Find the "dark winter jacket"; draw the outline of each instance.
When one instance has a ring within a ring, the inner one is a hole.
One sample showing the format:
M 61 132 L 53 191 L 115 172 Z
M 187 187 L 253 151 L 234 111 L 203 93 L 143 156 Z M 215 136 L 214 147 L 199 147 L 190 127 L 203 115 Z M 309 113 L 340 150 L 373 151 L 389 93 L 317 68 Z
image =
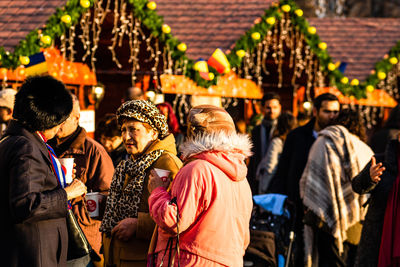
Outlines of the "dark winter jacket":
M 299 192 L 299 182 L 307 162 L 309 150 L 316 139 L 313 133 L 315 119 L 313 119 L 305 125 L 297 128 L 290 132 L 287 136 L 279 161 L 276 174 L 275 174 L 271 183 L 271 192 L 279 193 L 287 195 L 290 200 L 296 202 L 301 202 Z
M 355 193 L 364 194 L 370 193 L 369 205 L 367 214 L 363 226 L 362 234 L 358 249 L 358 253 L 356 259 L 356 266 L 369 267 L 377 266 L 378 261 L 380 244 L 383 224 L 387 201 L 388 196 L 396 179 L 398 171 L 397 161 L 399 144 L 397 140 L 390 141 L 384 154 L 379 155 L 375 155 L 377 162 L 382 162 L 386 169 L 381 177 L 381 181 L 378 183 L 374 183 L 371 179 L 369 172 L 371 161 L 357 176 L 352 179 L 352 186 Z
M 293 130 L 287 135 L 277 168 L 277 171 L 271 181 L 268 191 L 274 193 L 280 193 L 288 196 L 288 199 L 294 203 L 296 212 L 295 227 L 296 239 L 295 248 L 295 266 L 304 266 L 303 261 L 304 256 L 303 255 L 303 238 L 302 234 L 303 230 L 303 214 L 304 214 L 302 202 L 299 192 L 299 182 L 307 163 L 308 155 L 312 145 L 316 139 L 313 133 L 315 121 L 315 119 L 311 119 L 308 123 Z
M 32 267 L 41 266 L 45 267 L 52 266 L 66 266 L 67 248 L 68 237 L 66 225 L 67 203 L 67 193 L 59 187 L 57 179 L 53 172 L 48 150 L 38 134 L 27 131 L 17 122 L 12 120 L 0 144 L 0 178 L 2 182 L 1 191 L 1 206 L 3 226 L 0 234 L 3 247 L 1 251 L 2 266 L 27 266 Z

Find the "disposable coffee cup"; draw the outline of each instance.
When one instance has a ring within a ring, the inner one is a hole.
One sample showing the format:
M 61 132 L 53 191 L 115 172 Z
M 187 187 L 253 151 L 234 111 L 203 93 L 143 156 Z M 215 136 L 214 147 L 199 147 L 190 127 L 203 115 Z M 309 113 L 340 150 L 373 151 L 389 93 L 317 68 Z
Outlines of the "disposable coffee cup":
M 63 165 L 65 169 L 65 179 L 67 184 L 73 183 L 72 182 L 72 176 L 73 170 L 74 158 L 60 158 L 59 160 L 62 166 Z
M 170 172 L 169 170 L 160 169 L 158 168 L 154 168 L 154 169 L 157 174 L 164 182 L 167 181 L 168 177 L 168 176 Z
M 90 217 L 99 217 L 99 210 L 100 202 L 103 197 L 99 192 L 90 192 L 92 193 L 87 193 L 85 197 L 86 201 L 86 206 Z

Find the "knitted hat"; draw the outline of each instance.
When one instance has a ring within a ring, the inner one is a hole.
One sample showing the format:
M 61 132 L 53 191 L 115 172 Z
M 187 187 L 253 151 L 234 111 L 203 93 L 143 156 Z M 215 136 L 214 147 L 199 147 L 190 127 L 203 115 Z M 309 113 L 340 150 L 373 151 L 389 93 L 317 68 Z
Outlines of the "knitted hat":
M 157 107 L 148 101 L 142 100 L 132 100 L 124 103 L 120 106 L 116 113 L 118 122 L 121 126 L 124 120 L 130 119 L 139 121 L 145 123 L 149 124 L 153 129 L 159 133 L 159 138 L 162 139 L 168 135 L 168 125 L 165 116 L 160 113 Z
M 208 133 L 219 132 L 224 132 L 227 134 L 236 133 L 235 125 L 232 118 L 226 110 L 222 108 L 216 106 L 208 105 L 201 105 L 194 107 L 189 111 L 188 120 L 189 130 L 195 133 L 200 132 Z
M 15 98 L 15 93 L 16 95 L 17 91 L 13 89 L 4 89 L 0 91 L 0 107 L 5 107 L 11 110 L 13 110 Z

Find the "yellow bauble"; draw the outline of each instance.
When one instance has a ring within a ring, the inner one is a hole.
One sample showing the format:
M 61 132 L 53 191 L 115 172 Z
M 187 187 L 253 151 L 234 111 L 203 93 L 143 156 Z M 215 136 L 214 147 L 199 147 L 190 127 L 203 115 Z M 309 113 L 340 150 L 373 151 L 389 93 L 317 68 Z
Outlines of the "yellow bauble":
M 374 91 L 374 87 L 375 86 L 370 85 L 366 86 L 366 90 L 369 92 L 373 92 Z
M 381 71 L 380 70 L 377 74 L 377 77 L 381 80 L 385 79 L 386 77 L 386 73 Z
M 200 61 L 198 61 L 193 65 L 193 69 L 197 71 L 199 71 L 200 68 L 199 67 Z
M 238 50 L 237 52 L 236 50 L 236 54 L 239 58 L 243 58 L 246 54 L 247 53 L 243 50 Z
M 291 10 L 291 6 L 287 4 L 281 6 L 282 11 L 287 12 L 289 12 Z
M 355 86 L 359 85 L 359 80 L 357 79 L 353 79 L 350 84 L 353 86 Z
M 163 23 L 162 28 L 163 33 L 167 34 L 171 32 L 171 29 L 169 25 L 165 24 L 164 25 Z
M 184 43 L 180 43 L 177 47 L 178 50 L 182 52 L 185 52 L 187 48 L 187 45 Z
M 317 30 L 316 29 L 315 27 L 311 26 L 312 27 L 308 27 L 307 31 L 309 32 L 307 33 L 314 34 L 315 34 Z
M 87 8 L 90 7 L 90 1 L 88 0 L 80 0 L 80 4 L 83 8 Z
M 398 63 L 398 59 L 395 57 L 391 57 L 389 60 L 390 63 L 394 65 Z
M 20 56 L 19 59 L 21 63 L 21 64 L 26 65 L 27 65 L 31 62 L 30 61 L 29 57 L 25 56 Z
M 214 73 L 210 72 L 209 75 L 209 79 L 212 80 L 216 77 L 215 76 Z
M 43 44 L 47 45 L 51 44 L 52 40 L 50 36 L 48 35 L 42 35 L 40 39 Z
M 295 13 L 298 17 L 302 17 L 303 15 L 303 11 L 301 9 L 297 9 L 296 11 L 295 9 Z
M 268 17 L 266 20 L 266 22 L 270 25 L 276 24 L 275 23 L 276 21 L 275 17 Z
M 336 69 L 336 65 L 332 63 L 329 63 L 328 66 L 328 70 L 333 71 Z
M 262 37 L 261 36 L 259 32 L 255 32 L 251 34 L 252 39 L 257 40 L 258 40 Z
M 72 23 L 71 22 L 71 16 L 67 14 L 66 14 L 61 17 L 61 21 L 65 23 L 66 24 Z
M 321 50 L 325 50 L 327 48 L 327 44 L 324 42 L 322 42 L 318 44 L 318 46 Z
M 157 6 L 155 2 L 154 1 L 150 1 L 152 2 L 147 3 L 147 8 L 151 10 L 155 10 Z
M 347 84 L 349 81 L 350 80 L 346 77 L 344 77 L 340 80 L 343 84 Z
M 0 53 L 0 61 L 2 59 L 2 55 Z

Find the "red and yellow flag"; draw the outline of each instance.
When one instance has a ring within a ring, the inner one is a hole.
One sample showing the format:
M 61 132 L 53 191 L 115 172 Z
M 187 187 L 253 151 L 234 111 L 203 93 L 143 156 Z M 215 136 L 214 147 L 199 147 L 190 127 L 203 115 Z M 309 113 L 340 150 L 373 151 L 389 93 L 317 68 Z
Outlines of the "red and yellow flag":
M 219 73 L 228 73 L 230 70 L 230 64 L 226 56 L 222 50 L 218 48 L 217 48 L 207 62 L 209 66 L 211 66 L 216 69 Z

